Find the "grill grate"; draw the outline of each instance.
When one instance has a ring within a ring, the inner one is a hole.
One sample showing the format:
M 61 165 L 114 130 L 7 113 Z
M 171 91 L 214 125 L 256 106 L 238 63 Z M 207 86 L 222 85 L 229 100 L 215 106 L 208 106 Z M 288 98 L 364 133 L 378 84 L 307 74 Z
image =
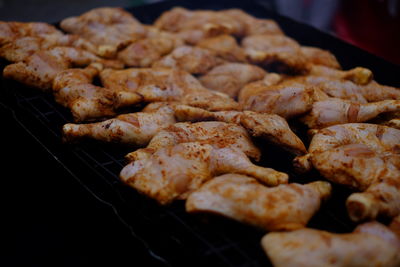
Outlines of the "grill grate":
M 27 88 L 14 82 L 1 80 L 3 89 L 0 93 L 7 95 L 5 103 L 13 109 L 16 117 L 31 133 L 35 134 L 42 143 L 80 182 L 101 199 L 113 205 L 120 218 L 131 228 L 134 235 L 142 241 L 152 255 L 168 265 L 180 265 L 189 263 L 193 266 L 208 264 L 219 266 L 271 266 L 261 248 L 260 241 L 265 232 L 227 219 L 209 216 L 188 215 L 185 211 L 183 202 L 178 202 L 166 207 L 160 207 L 154 201 L 150 200 L 124 185 L 118 180 L 118 175 L 125 163 L 124 155 L 134 149 L 132 148 L 87 142 L 76 145 L 61 144 L 61 126 L 73 120 L 67 110 L 56 103 L 51 95 Z M 313 45 L 332 50 L 343 64 L 344 69 L 360 65 L 369 67 L 388 84 L 395 85 L 396 77 L 387 76 L 391 67 L 372 56 L 345 44 L 328 35 L 320 33 L 316 30 L 271 13 L 250 1 L 227 1 L 203 1 L 199 3 L 180 1 L 163 2 L 131 9 L 132 13 L 144 23 L 150 23 L 163 11 L 178 5 L 190 8 L 219 9 L 230 7 L 239 7 L 254 15 L 276 19 L 286 33 L 299 40 L 305 40 L 306 44 Z M 334 186 L 335 201 L 326 202 L 326 209 L 316 214 L 310 223 L 312 227 L 340 232 L 351 231 L 353 227 L 343 209 L 345 200 L 349 193 L 346 189 Z M 269 165 L 281 170 L 290 169 L 290 159 L 278 149 L 269 146 L 266 153 L 274 156 Z M 296 181 L 311 181 L 320 178 L 316 173 L 308 177 L 296 177 Z M 357 55 L 358 62 L 349 61 L 345 55 L 350 54 Z M 384 70 L 380 74 L 379 69 Z

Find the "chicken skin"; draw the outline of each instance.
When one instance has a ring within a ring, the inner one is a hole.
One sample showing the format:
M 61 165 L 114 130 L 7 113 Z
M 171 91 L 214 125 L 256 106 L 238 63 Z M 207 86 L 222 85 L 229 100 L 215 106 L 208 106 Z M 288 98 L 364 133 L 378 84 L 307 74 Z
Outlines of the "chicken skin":
M 190 194 L 186 202 L 186 211 L 190 213 L 212 213 L 220 215 L 261 228 L 266 231 L 291 230 L 303 228 L 314 214 L 321 207 L 321 200 L 330 197 L 331 187 L 328 182 L 316 182 L 303 185 L 293 183 L 289 184 L 282 184 L 275 187 L 269 188 L 259 183 L 253 178 L 247 176 L 236 174 L 226 174 L 214 178 L 207 182 L 194 192 Z
M 307 228 L 297 230 L 290 232 L 277 232 L 269 233 L 263 237 L 261 243 L 264 250 L 275 267 L 312 267 L 327 266 L 336 267 L 359 266 L 390 266 L 394 267 L 400 265 L 400 239 L 386 226 L 377 222 L 370 222 L 359 225 L 352 233 L 341 234 L 332 233 L 325 231 Z
M 133 68 L 122 70 L 105 70 L 101 72 L 100 77 L 104 86 L 119 91 L 135 92 L 140 94 L 143 98 L 145 102 L 172 101 L 203 108 L 209 110 L 234 110 L 239 108 L 238 103 L 226 95 L 215 91 L 209 90 L 202 86 L 198 80 L 188 73 L 179 69 L 153 68 L 149 69 L 145 68 Z
M 129 153 L 126 157 L 129 161 L 137 160 L 137 155 L 144 153 L 151 153 L 158 150 L 159 148 L 176 145 L 180 143 L 193 142 L 197 142 L 209 144 L 218 148 L 233 147 L 242 151 L 249 157 L 259 161 L 262 152 L 254 145 L 246 130 L 242 127 L 236 124 L 213 121 L 208 122 L 204 122 L 192 123 L 188 122 L 178 123 L 165 128 L 153 137 L 147 147 L 140 151 L 136 151 Z
M 206 39 L 198 43 L 197 46 L 198 47 L 210 50 L 217 56 L 227 61 L 232 62 L 246 62 L 246 56 L 244 50 L 239 45 L 236 41 L 235 38 L 229 35 L 222 35 L 215 37 Z
M 301 140 L 290 128 L 285 119 L 275 114 L 258 113 L 249 111 L 226 111 L 212 112 L 202 109 L 179 104 L 172 107 L 175 111 L 175 115 L 178 121 L 203 121 L 212 120 L 238 124 L 246 128 L 247 131 L 254 137 L 259 137 L 284 149 L 295 155 L 302 155 L 307 152 L 305 146 Z
M 48 91 L 51 90 L 53 81 L 57 74 L 66 69 L 76 66 L 85 66 L 91 63 L 96 62 L 103 64 L 105 67 L 118 68 L 122 68 L 123 66 L 120 61 L 102 59 L 87 51 L 71 47 L 57 47 L 43 51 L 39 51 L 30 56 L 22 62 L 11 64 L 5 67 L 3 71 L 3 77 L 15 80 L 29 86 L 37 88 L 44 91 Z
M 344 185 L 362 192 L 352 194 L 347 201 L 347 206 L 350 218 L 354 221 L 360 221 L 368 219 L 374 219 L 379 216 L 393 217 L 400 214 L 400 156 L 399 152 L 400 136 L 400 130 L 384 126 L 361 123 L 335 125 L 318 131 L 312 138 L 309 149 L 309 154 L 295 159 L 296 166 L 307 171 L 313 165 L 325 178 L 333 182 Z
M 146 30 L 142 24 L 138 21 L 128 12 L 120 8 L 111 8 L 105 7 L 103 8 L 95 8 L 77 17 L 73 17 L 67 18 L 61 21 L 60 26 L 65 32 L 76 34 L 94 43 L 94 44 L 107 46 L 115 51 L 126 46 L 132 41 L 143 38 L 146 34 Z
M 152 138 L 162 129 L 176 122 L 175 119 L 173 110 L 166 106 L 159 109 L 153 112 L 140 112 L 123 114 L 111 119 L 100 122 L 85 124 L 74 124 L 68 123 L 63 126 L 63 133 L 64 141 L 70 142 L 74 142 L 85 138 L 89 138 L 105 142 L 117 143 L 136 146 L 146 146 Z
M 194 190 L 198 189 L 202 184 L 217 175 L 225 173 L 237 173 L 247 175 L 253 177 L 270 186 L 275 186 L 282 183 L 287 183 L 288 179 L 288 175 L 269 168 L 262 167 L 252 164 L 247 157 L 242 151 L 230 147 L 218 148 L 208 144 L 202 144 L 198 142 L 184 143 L 169 147 L 161 148 L 148 157 L 133 162 L 124 167 L 120 174 L 122 181 L 131 186 L 140 192 L 154 199 L 161 204 L 165 205 L 176 199 L 186 199 L 189 194 Z
M 142 101 L 142 97 L 138 94 L 134 92 L 120 91 L 119 90 L 92 85 L 93 78 L 97 76 L 102 69 L 101 64 L 94 63 L 83 69 L 69 69 L 62 71 L 55 76 L 53 83 L 53 92 L 56 102 L 70 109 L 70 110 L 76 123 L 77 122 L 97 120 L 101 118 L 105 118 L 116 115 L 120 108 L 132 106 Z
M 178 68 L 186 71 L 192 74 L 203 74 L 207 72 L 214 67 L 222 63 L 222 60 L 216 57 L 213 52 L 203 48 L 187 46 L 180 46 L 172 51 L 171 53 L 162 58 L 158 61 L 154 62 L 153 67 L 160 68 L 160 67 L 167 68 Z
M 301 50 L 301 46 L 294 40 L 283 35 L 272 35 L 264 34 L 262 35 L 254 35 L 246 37 L 242 41 L 242 45 L 248 58 L 251 63 L 263 66 L 264 67 L 271 68 L 277 72 L 280 72 L 292 74 L 301 74 L 309 72 L 309 67 L 307 63 L 307 59 L 303 54 Z
M 199 78 L 200 82 L 207 88 L 221 92 L 226 94 L 233 98 L 237 98 L 238 95 L 241 89 L 248 83 L 263 79 L 266 73 L 263 69 L 258 67 L 254 65 L 241 63 L 226 63 L 215 67 L 208 72 L 204 75 Z

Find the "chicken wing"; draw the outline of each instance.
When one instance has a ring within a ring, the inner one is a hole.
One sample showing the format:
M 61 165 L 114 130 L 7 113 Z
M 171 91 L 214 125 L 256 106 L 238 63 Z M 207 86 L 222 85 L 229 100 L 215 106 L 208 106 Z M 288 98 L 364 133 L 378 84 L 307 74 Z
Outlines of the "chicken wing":
M 284 149 L 296 155 L 302 155 L 307 152 L 303 143 L 299 137 L 291 130 L 285 119 L 277 115 L 273 114 L 258 113 L 249 111 L 239 112 L 241 111 L 226 111 L 212 112 L 198 108 L 182 105 L 175 105 L 174 108 L 176 117 L 178 121 L 201 121 L 212 120 L 238 124 L 243 126 L 253 136 L 262 138 L 271 143 L 275 144 Z
M 121 8 L 113 8 L 105 7 L 103 8 L 96 8 L 80 15 L 81 16 L 67 18 L 61 21 L 60 26 L 64 31 L 76 34 L 98 45 L 103 45 L 110 46 L 112 49 L 117 50 L 127 45 L 132 41 L 143 38 L 146 34 L 146 30 L 142 24 L 132 16 L 129 12 L 125 11 Z
M 282 72 L 292 74 L 299 74 L 308 73 L 309 69 L 309 65 L 306 58 L 301 51 L 300 45 L 294 40 L 283 35 L 274 35 L 263 34 L 259 35 L 254 35 L 246 37 L 242 41 L 242 45 L 248 58 L 251 63 L 263 66 L 276 71 L 277 72 Z
M 207 72 L 214 67 L 222 63 L 222 60 L 218 58 L 209 50 L 197 47 L 185 46 L 180 46 L 172 51 L 171 53 L 162 58 L 158 61 L 154 62 L 153 67 L 174 68 L 179 68 L 188 72 L 192 74 L 203 74 Z
M 190 213 L 212 213 L 220 215 L 270 231 L 285 230 L 292 230 L 302 228 L 306 225 L 315 212 L 319 210 L 321 204 L 321 200 L 329 197 L 331 192 L 331 185 L 327 182 L 316 182 L 303 185 L 291 183 L 292 184 L 284 184 L 269 188 L 260 184 L 254 179 L 247 176 L 236 174 L 227 174 L 214 178 L 203 185 L 197 190 L 190 194 L 186 203 L 186 211 Z
M 320 230 L 306 228 L 297 230 L 290 232 L 277 232 L 269 233 L 263 237 L 261 243 L 264 250 L 275 267 L 288 266 L 309 267 L 330 266 L 334 267 L 357 266 L 400 266 L 400 240 L 389 228 L 384 225 L 377 222 L 369 222 L 358 226 L 352 233 L 338 234 Z
M 175 119 L 173 110 L 169 107 L 165 106 L 153 112 L 141 112 L 124 114 L 120 115 L 115 118 L 100 122 L 85 124 L 74 124 L 68 123 L 63 126 L 63 135 L 64 141 L 70 142 L 74 142 L 83 138 L 89 138 L 99 140 L 105 142 L 119 143 L 124 144 L 138 146 L 146 146 L 152 138 L 162 129 L 176 122 Z
M 132 68 L 123 70 L 104 70 L 100 75 L 101 80 L 105 87 L 114 89 L 120 91 L 136 92 L 143 96 L 144 102 L 173 101 L 177 101 L 181 103 L 203 108 L 210 110 L 231 110 L 238 109 L 238 103 L 226 95 L 221 93 L 204 88 L 198 80 L 188 73 L 179 69 L 153 68 L 149 69 L 143 68 Z
M 260 80 L 264 77 L 266 73 L 263 69 L 258 67 L 254 65 L 239 63 L 226 63 L 215 67 L 208 72 L 204 75 L 199 78 L 200 82 L 206 87 L 213 90 L 219 91 L 228 95 L 233 98 L 236 98 L 238 95 L 240 90 L 247 84 L 255 81 Z
M 210 50 L 217 56 L 227 61 L 232 62 L 246 62 L 246 56 L 243 49 L 238 44 L 235 38 L 229 35 L 222 35 L 212 38 L 205 39 L 198 43 L 197 46 L 198 47 Z
M 306 124 L 309 128 L 314 129 L 324 128 L 333 125 L 346 123 L 363 122 L 373 119 L 382 113 L 393 112 L 400 111 L 400 100 L 388 100 L 371 103 L 362 104 L 354 103 L 346 100 L 334 98 L 329 99 L 324 101 L 318 101 L 313 103 L 311 111 L 308 114 L 301 118 L 301 121 Z
M 233 147 L 242 151 L 249 157 L 259 161 L 262 152 L 254 145 L 246 130 L 242 127 L 236 124 L 213 121 L 206 122 L 190 123 L 191 122 L 177 123 L 165 128 L 153 137 L 147 147 L 141 151 L 135 151 L 127 155 L 126 158 L 132 161 L 137 159 L 136 155 L 139 153 L 153 152 L 163 147 L 172 146 L 182 143 L 191 142 L 199 142 L 203 144 L 210 144 L 215 147 L 220 148 L 229 147 Z
M 126 183 L 142 193 L 156 200 L 161 204 L 166 204 L 170 203 L 175 199 L 186 199 L 188 195 L 194 190 L 198 189 L 204 182 L 219 174 L 228 173 L 236 173 L 243 174 L 254 177 L 259 180 L 268 185 L 273 186 L 283 183 L 287 183 L 288 178 L 287 174 L 252 164 L 247 157 L 242 151 L 232 148 L 227 147 L 223 148 L 217 148 L 207 144 L 201 144 L 197 142 L 179 144 L 175 146 L 160 149 L 150 156 L 133 162 L 124 167 L 120 174 L 120 178 Z
M 9 65 L 4 68 L 3 73 L 4 77 L 16 80 L 26 85 L 34 87 L 48 92 L 52 87 L 53 80 L 58 73 L 74 66 L 85 66 L 91 63 L 96 62 L 100 63 L 106 67 L 117 68 L 122 68 L 123 66 L 120 61 L 102 59 L 87 51 L 71 47 L 56 47 L 51 49 L 37 52 L 28 57 L 25 61 L 12 64 Z

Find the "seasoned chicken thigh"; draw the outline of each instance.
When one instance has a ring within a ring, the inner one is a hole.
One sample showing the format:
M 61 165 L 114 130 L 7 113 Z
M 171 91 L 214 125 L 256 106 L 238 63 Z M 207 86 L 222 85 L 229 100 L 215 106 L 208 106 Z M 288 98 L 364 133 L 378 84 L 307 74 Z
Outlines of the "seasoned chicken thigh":
M 112 57 L 116 52 L 103 46 L 98 46 L 76 35 L 66 34 L 63 33 L 50 24 L 35 22 L 21 23 L 23 22 L 4 22 L 0 21 L 0 56 L 11 62 L 18 62 L 24 60 L 35 52 L 48 49 L 59 46 L 65 46 L 79 48 L 104 57 Z
M 268 231 L 287 230 L 292 230 L 302 228 L 306 225 L 315 212 L 319 210 L 321 204 L 321 200 L 330 197 L 331 187 L 328 182 L 315 182 L 304 185 L 296 184 L 284 184 L 269 188 L 260 184 L 254 179 L 247 176 L 236 174 L 226 174 L 214 178 L 189 195 L 186 204 L 186 211 L 190 213 L 212 213 L 228 217 L 244 223 L 250 224 Z
M 174 101 L 203 108 L 210 110 L 231 110 L 238 109 L 238 103 L 226 95 L 221 93 L 206 89 L 201 85 L 199 81 L 187 72 L 177 69 L 155 68 L 148 69 L 143 68 L 121 70 L 104 70 L 100 75 L 101 80 L 105 87 L 114 89 L 120 91 L 136 92 L 143 96 L 144 102 Z
M 400 111 L 400 100 L 388 100 L 371 103 L 362 104 L 354 103 L 346 100 L 334 98 L 323 101 L 318 101 L 313 103 L 311 111 L 300 120 L 310 128 L 324 128 L 333 125 L 347 123 L 364 122 L 372 119 L 383 113 Z
M 63 30 L 67 32 L 76 34 L 96 44 L 110 47 L 112 49 L 117 50 L 127 45 L 133 41 L 142 38 L 146 35 L 146 30 L 143 25 L 132 16 L 129 12 L 125 11 L 121 8 L 113 8 L 105 7 L 103 8 L 95 8 L 77 17 L 73 17 L 67 18 L 61 21 L 60 25 Z
M 131 67 L 149 67 L 164 56 L 168 54 L 172 51 L 177 47 L 183 45 L 183 41 L 175 35 L 171 33 L 161 31 L 154 27 L 149 26 L 145 29 L 147 29 L 147 33 L 146 38 L 135 41 L 118 53 L 118 59 L 125 63 L 126 66 Z
M 261 243 L 264 250 L 275 267 L 312 267 L 329 266 L 334 267 L 363 266 L 390 266 L 394 267 L 400 265 L 400 240 L 389 228 L 377 222 L 369 222 L 358 226 L 352 233 L 340 234 L 327 232 L 320 230 L 306 228 L 297 230 L 290 232 L 277 232 L 269 233 L 263 237 Z
M 120 143 L 129 145 L 142 146 L 147 145 L 152 138 L 162 129 L 176 122 L 174 117 L 174 113 L 171 108 L 166 106 L 159 109 L 153 112 L 140 112 L 124 114 L 120 115 L 115 118 L 99 122 L 87 124 L 74 124 L 68 123 L 63 126 L 63 136 L 65 141 L 74 142 L 83 138 L 89 138 L 99 140 L 105 142 Z
M 91 63 L 96 62 L 103 64 L 105 67 L 118 68 L 122 68 L 123 65 L 119 61 L 102 59 L 87 51 L 71 47 L 56 47 L 51 49 L 34 53 L 22 62 L 11 64 L 5 67 L 3 71 L 3 77 L 13 79 L 22 83 L 48 92 L 52 87 L 53 80 L 58 73 L 74 66 L 85 66 Z
M 287 174 L 252 164 L 247 157 L 242 151 L 232 148 L 227 147 L 223 148 L 217 148 L 207 144 L 202 144 L 198 142 L 184 143 L 169 147 L 162 148 L 149 156 L 133 162 L 124 167 L 120 174 L 120 179 L 140 192 L 156 200 L 161 204 L 167 204 L 176 199 L 186 199 L 189 194 L 194 190 L 198 189 L 202 184 L 218 174 L 229 173 L 236 173 L 243 174 L 254 177 L 267 185 L 274 186 L 283 183 L 287 183 L 288 178 Z
M 200 82 L 206 87 L 213 90 L 219 91 L 228 95 L 233 98 L 237 97 L 241 89 L 248 83 L 263 79 L 266 73 L 264 70 L 254 65 L 239 63 L 226 63 L 215 67 L 208 72 L 204 75 L 199 78 Z
M 336 69 L 340 69 L 341 68 L 339 63 L 336 58 L 330 51 L 321 49 L 316 47 L 307 46 L 303 46 L 300 48 L 302 53 L 306 58 L 308 62 L 316 65 L 320 65 L 325 66 Z
M 214 67 L 222 63 L 222 60 L 219 59 L 209 50 L 197 47 L 185 46 L 180 46 L 172 51 L 171 53 L 162 58 L 158 61 L 154 62 L 153 67 L 160 68 L 179 68 L 188 72 L 192 74 L 203 74 L 207 72 Z
M 244 29 L 241 37 L 253 35 L 266 34 L 272 35 L 276 34 L 279 35 L 283 35 L 283 32 L 279 26 L 274 20 L 268 19 L 261 19 L 254 17 L 247 13 L 239 9 L 226 9 L 228 10 L 223 10 L 219 12 L 232 18 L 238 21 L 243 25 Z
M 271 85 L 268 84 L 263 81 L 259 81 L 248 84 L 240 91 L 239 98 L 239 103 L 244 110 L 249 110 L 262 113 L 269 113 L 276 114 L 288 119 L 305 113 L 311 110 L 314 99 L 314 88 L 309 85 L 295 81 L 288 80 L 277 84 Z
M 204 39 L 224 34 L 231 34 L 237 36 L 243 36 L 244 32 L 244 26 L 241 22 L 230 16 L 221 12 L 206 10 L 189 11 L 188 9 L 177 7 L 165 12 L 155 21 L 154 25 L 163 30 L 179 33 L 180 36 L 189 44 L 195 44 Z
M 222 121 L 230 123 L 235 123 L 243 126 L 253 136 L 262 138 L 296 155 L 302 155 L 307 152 L 303 143 L 299 137 L 291 130 L 285 119 L 275 114 L 258 113 L 249 111 L 226 111 L 212 112 L 198 108 L 182 105 L 175 105 L 174 108 L 176 117 L 178 121 L 200 121 L 211 120 Z
M 199 142 L 205 144 L 210 144 L 218 148 L 231 147 L 238 149 L 244 152 L 247 156 L 256 160 L 259 160 L 261 153 L 259 149 L 254 145 L 246 130 L 242 127 L 236 124 L 213 121 L 206 122 L 190 123 L 191 122 L 177 123 L 165 128 L 156 134 L 145 149 L 134 151 L 125 157 L 131 161 L 136 160 L 138 154 L 147 153 L 151 153 L 163 147 L 172 146 L 182 143 L 193 142 Z
M 217 56 L 221 58 L 230 62 L 246 62 L 246 56 L 243 49 L 239 45 L 236 41 L 235 38 L 229 35 L 221 35 L 216 37 L 212 38 L 205 39 L 197 44 L 197 47 L 207 49 L 213 52 Z
M 272 68 L 278 72 L 301 74 L 309 72 L 309 67 L 307 63 L 307 59 L 301 51 L 300 45 L 294 40 L 283 35 L 274 35 L 262 34 L 260 35 L 254 35 L 246 37 L 242 41 L 242 45 L 248 58 L 251 63 L 260 65 L 265 67 Z
M 400 130 L 384 126 L 361 123 L 349 123 L 351 124 L 336 125 L 318 131 L 312 138 L 309 149 L 309 154 L 295 159 L 296 167 L 306 170 L 313 166 L 327 179 L 333 182 L 345 185 L 362 192 L 351 195 L 346 202 L 350 218 L 355 221 L 359 221 L 367 219 L 374 219 L 378 216 L 394 217 L 400 213 L 400 155 L 399 151 L 400 137 Z
M 53 93 L 57 102 L 62 105 L 70 109 L 75 121 L 77 122 L 95 120 L 102 118 L 109 117 L 117 114 L 118 109 L 136 104 L 142 101 L 142 97 L 138 94 L 134 92 L 130 92 L 96 86 L 92 84 L 93 79 L 97 76 L 102 69 L 101 64 L 94 63 L 83 69 L 69 69 L 59 72 L 54 79 L 53 86 Z

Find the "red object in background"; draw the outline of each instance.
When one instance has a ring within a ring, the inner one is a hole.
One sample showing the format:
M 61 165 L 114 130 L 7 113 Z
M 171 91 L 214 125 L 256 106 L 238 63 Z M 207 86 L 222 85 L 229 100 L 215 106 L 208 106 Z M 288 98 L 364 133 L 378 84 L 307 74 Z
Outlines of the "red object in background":
M 339 37 L 355 45 L 396 64 L 400 65 L 400 10 L 398 7 L 396 16 L 390 15 L 388 7 L 388 0 L 343 0 L 334 21 L 334 30 Z M 400 0 L 397 4 L 400 6 Z

